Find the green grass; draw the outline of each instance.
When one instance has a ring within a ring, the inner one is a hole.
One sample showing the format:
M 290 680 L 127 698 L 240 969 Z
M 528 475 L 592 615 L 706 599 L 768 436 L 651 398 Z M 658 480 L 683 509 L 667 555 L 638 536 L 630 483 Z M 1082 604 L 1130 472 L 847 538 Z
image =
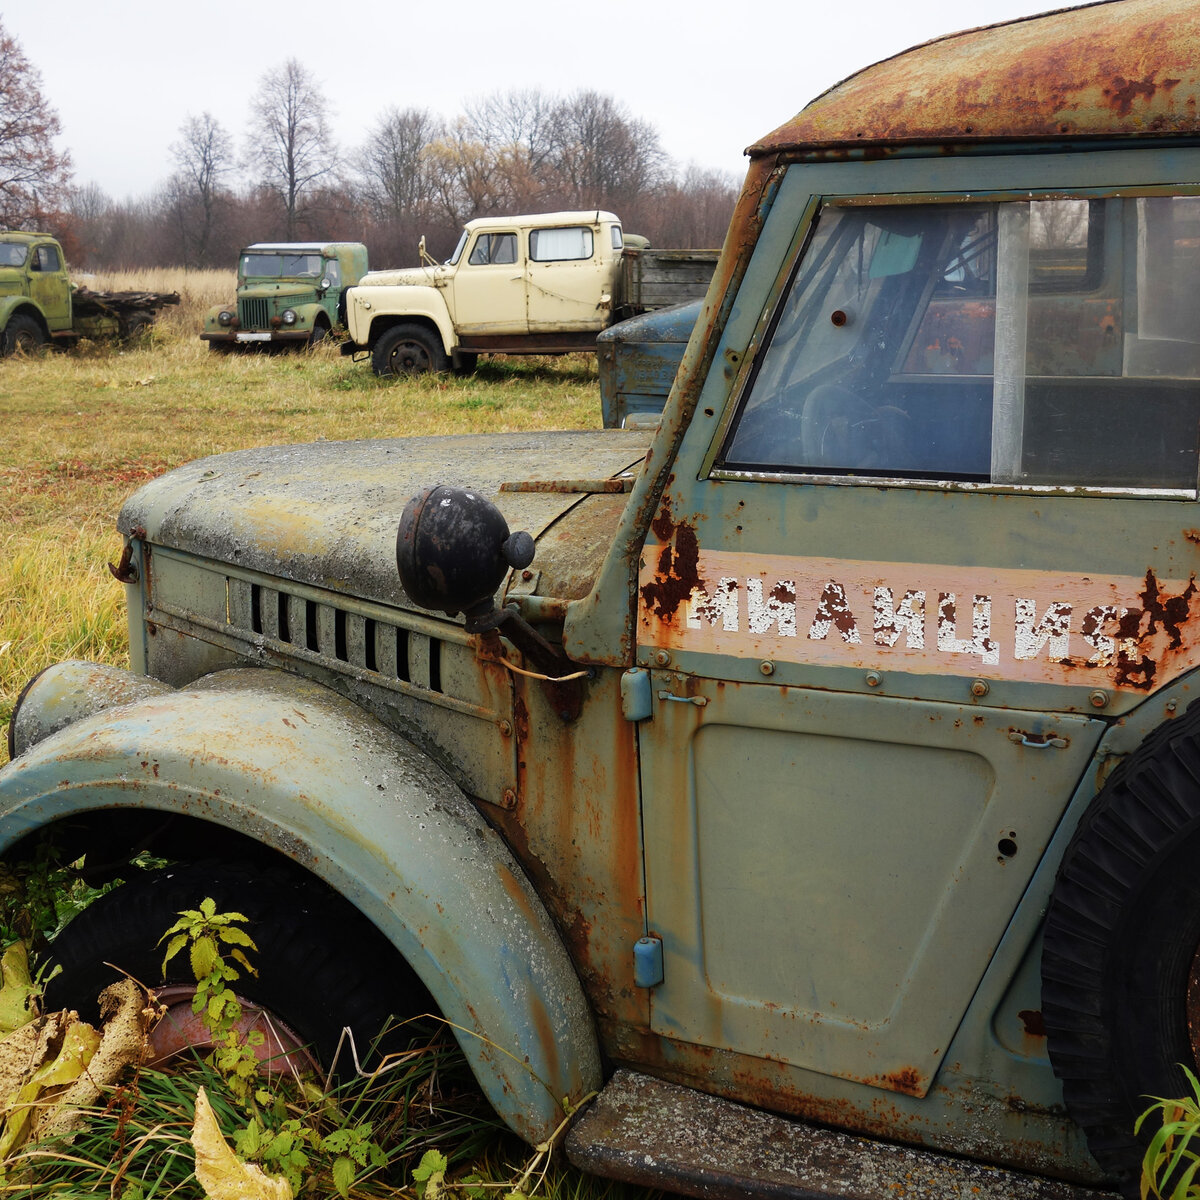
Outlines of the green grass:
M 71 656 L 121 664 L 128 660 L 122 589 L 106 570 L 123 548 L 114 526 L 121 503 L 142 482 L 196 457 L 240 448 L 326 439 L 600 427 L 598 387 L 593 357 L 483 359 L 472 377 L 428 376 L 413 380 L 378 379 L 366 363 L 355 363 L 327 345 L 311 353 L 211 353 L 197 336 L 202 302 L 180 305 L 135 348 L 85 343 L 72 351 L 0 360 L 0 506 L 0 728 L 3 739 L 15 699 L 26 680 L 47 665 Z
M 141 483 L 172 467 L 204 455 L 247 447 L 326 439 L 600 427 L 594 358 L 484 359 L 474 376 L 381 380 L 328 345 L 305 354 L 212 354 L 196 336 L 202 302 L 185 303 L 132 349 L 85 344 L 69 352 L 0 360 L 0 544 L 0 738 L 20 689 L 37 670 L 71 657 L 124 664 L 128 650 L 123 588 L 108 573 L 123 548 L 114 526 L 120 505 Z M 196 1085 L 213 1088 L 212 1072 L 200 1065 L 170 1076 L 146 1071 L 105 1110 L 98 1110 L 74 1145 L 31 1150 L 0 1179 L 0 1195 L 69 1197 L 108 1194 L 133 1197 L 198 1196 L 188 1142 Z M 354 1196 L 391 1195 L 410 1179 L 414 1158 L 431 1146 L 497 1182 L 514 1179 L 529 1151 L 503 1132 L 477 1094 L 452 1039 L 438 1038 L 403 1071 L 341 1103 L 356 1105 L 382 1123 L 392 1154 L 388 1170 Z M 538 1194 L 563 1198 L 645 1195 L 554 1165 Z M 236 1115 L 217 1087 L 214 1103 L 233 1129 Z

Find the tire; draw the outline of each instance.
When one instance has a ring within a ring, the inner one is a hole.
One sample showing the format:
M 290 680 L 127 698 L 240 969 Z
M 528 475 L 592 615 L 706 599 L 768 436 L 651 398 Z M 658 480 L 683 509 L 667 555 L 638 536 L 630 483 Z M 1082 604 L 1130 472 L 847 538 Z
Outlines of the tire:
M 322 342 L 329 334 L 329 327 L 318 321 L 314 326 L 306 343 L 305 346 L 310 349 Z
M 1200 1063 L 1200 767 L 1200 704 L 1157 730 L 1113 774 L 1089 807 L 1064 855 L 1046 918 L 1043 958 L 1043 1012 L 1052 1067 L 1061 1079 L 1068 1113 L 1084 1129 L 1094 1158 L 1117 1179 L 1126 1196 L 1137 1197 L 1141 1157 L 1155 1130 L 1150 1120 L 1135 1139 L 1132 1126 L 1154 1097 L 1179 1098 L 1191 1093 L 1180 1063 L 1195 1071 Z
M 372 368 L 378 376 L 405 375 L 414 376 L 430 372 L 445 372 L 449 367 L 448 359 L 438 337 L 420 325 L 402 324 L 387 330 L 378 340 L 372 353 Z
M 235 987 L 239 996 L 281 1020 L 325 1067 L 332 1063 L 343 1026 L 352 1028 L 360 1062 L 377 1061 L 384 1044 L 372 1055 L 367 1052 L 392 1015 L 401 1019 L 433 1009 L 427 991 L 389 942 L 355 908 L 314 877 L 284 868 L 198 862 L 143 874 L 97 900 L 66 927 L 53 943 L 51 962 L 62 965 L 62 973 L 47 986 L 48 1009 L 73 1008 L 87 1020 L 97 1020 L 97 996 L 104 987 L 122 977 L 112 963 L 148 987 L 195 984 L 186 950 L 169 962 L 165 980 L 161 969 L 164 947 L 157 943 L 183 908 L 196 908 L 207 895 L 214 899 L 218 912 L 239 911 L 250 919 L 244 927 L 258 946 L 247 954 L 259 974 L 243 972 Z M 339 1074 L 353 1075 L 352 1057 L 344 1048 L 336 1063 Z
M 46 339 L 42 329 L 36 320 L 29 316 L 18 314 L 10 319 L 3 333 L 3 354 L 10 355 L 15 353 L 32 354 L 45 344 Z
M 133 312 L 126 317 L 122 326 L 122 337 L 127 342 L 134 342 L 144 336 L 153 324 L 154 319 L 151 314 L 144 312 Z

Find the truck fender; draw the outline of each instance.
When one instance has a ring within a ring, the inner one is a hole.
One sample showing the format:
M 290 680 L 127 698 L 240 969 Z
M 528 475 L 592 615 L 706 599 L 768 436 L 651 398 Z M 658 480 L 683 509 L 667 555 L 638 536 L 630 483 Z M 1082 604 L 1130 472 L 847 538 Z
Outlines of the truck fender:
M 22 312 L 36 320 L 42 328 L 48 338 L 49 328 L 44 314 L 38 304 L 26 296 L 18 295 L 0 297 L 0 331 L 6 328 L 13 315 L 18 312 Z
M 413 321 L 431 323 L 437 330 L 447 355 L 451 354 L 458 340 L 446 303 L 443 290 L 431 286 L 403 285 L 364 287 L 360 285 L 354 289 L 350 303 L 358 309 L 352 331 L 361 333 L 363 324 L 367 326 L 367 337 L 354 336 L 359 345 L 372 347 L 385 330 L 394 325 Z
M 271 669 L 235 668 L 213 674 L 183 689 L 148 695 L 84 717 L 39 740 L 0 772 L 0 851 L 50 823 L 99 808 L 141 807 L 213 821 L 281 851 L 313 871 L 369 917 L 416 971 L 450 1022 L 485 1094 L 507 1125 L 532 1144 L 544 1140 L 563 1118 L 561 1099 L 580 1097 L 598 1087 L 601 1079 L 596 1035 L 581 985 L 551 919 L 508 848 L 452 781 L 428 756 L 344 698 L 317 684 Z M 58 690 L 52 678 L 30 692 L 22 706 L 41 707 L 42 695 Z M 40 725 L 31 713 L 15 715 L 24 725 Z

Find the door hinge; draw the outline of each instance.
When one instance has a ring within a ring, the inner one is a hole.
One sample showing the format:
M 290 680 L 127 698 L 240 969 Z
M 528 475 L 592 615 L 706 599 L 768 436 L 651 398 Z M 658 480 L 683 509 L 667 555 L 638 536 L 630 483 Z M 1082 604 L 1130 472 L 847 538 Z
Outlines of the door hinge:
M 644 936 L 635 943 L 633 954 L 635 987 L 650 988 L 662 984 L 664 977 L 663 952 L 661 939 L 655 936 Z

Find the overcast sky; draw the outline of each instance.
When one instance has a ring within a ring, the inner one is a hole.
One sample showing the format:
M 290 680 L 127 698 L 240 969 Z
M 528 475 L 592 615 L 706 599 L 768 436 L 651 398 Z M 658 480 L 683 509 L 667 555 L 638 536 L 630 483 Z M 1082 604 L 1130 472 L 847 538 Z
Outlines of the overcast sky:
M 940 34 L 1062 6 L 1048 0 L 697 0 L 689 4 L 628 0 L 586 4 L 560 0 L 516 0 L 507 4 L 400 0 L 290 0 L 181 3 L 176 0 L 125 0 L 118 6 L 87 0 L 26 1 L 0 9 L 3 24 L 42 75 L 45 95 L 57 109 L 78 184 L 95 183 L 116 200 L 147 196 L 174 170 L 169 149 L 187 115 L 209 111 L 234 135 L 239 151 L 246 140 L 248 104 L 264 72 L 295 56 L 318 78 L 331 104 L 333 129 L 343 151 L 358 147 L 384 108 L 418 106 L 450 119 L 470 100 L 499 90 L 532 87 L 560 95 L 585 87 L 612 95 L 658 129 L 664 149 L 677 162 L 744 175 L 742 149 L 798 112 L 808 100 L 855 70 Z

